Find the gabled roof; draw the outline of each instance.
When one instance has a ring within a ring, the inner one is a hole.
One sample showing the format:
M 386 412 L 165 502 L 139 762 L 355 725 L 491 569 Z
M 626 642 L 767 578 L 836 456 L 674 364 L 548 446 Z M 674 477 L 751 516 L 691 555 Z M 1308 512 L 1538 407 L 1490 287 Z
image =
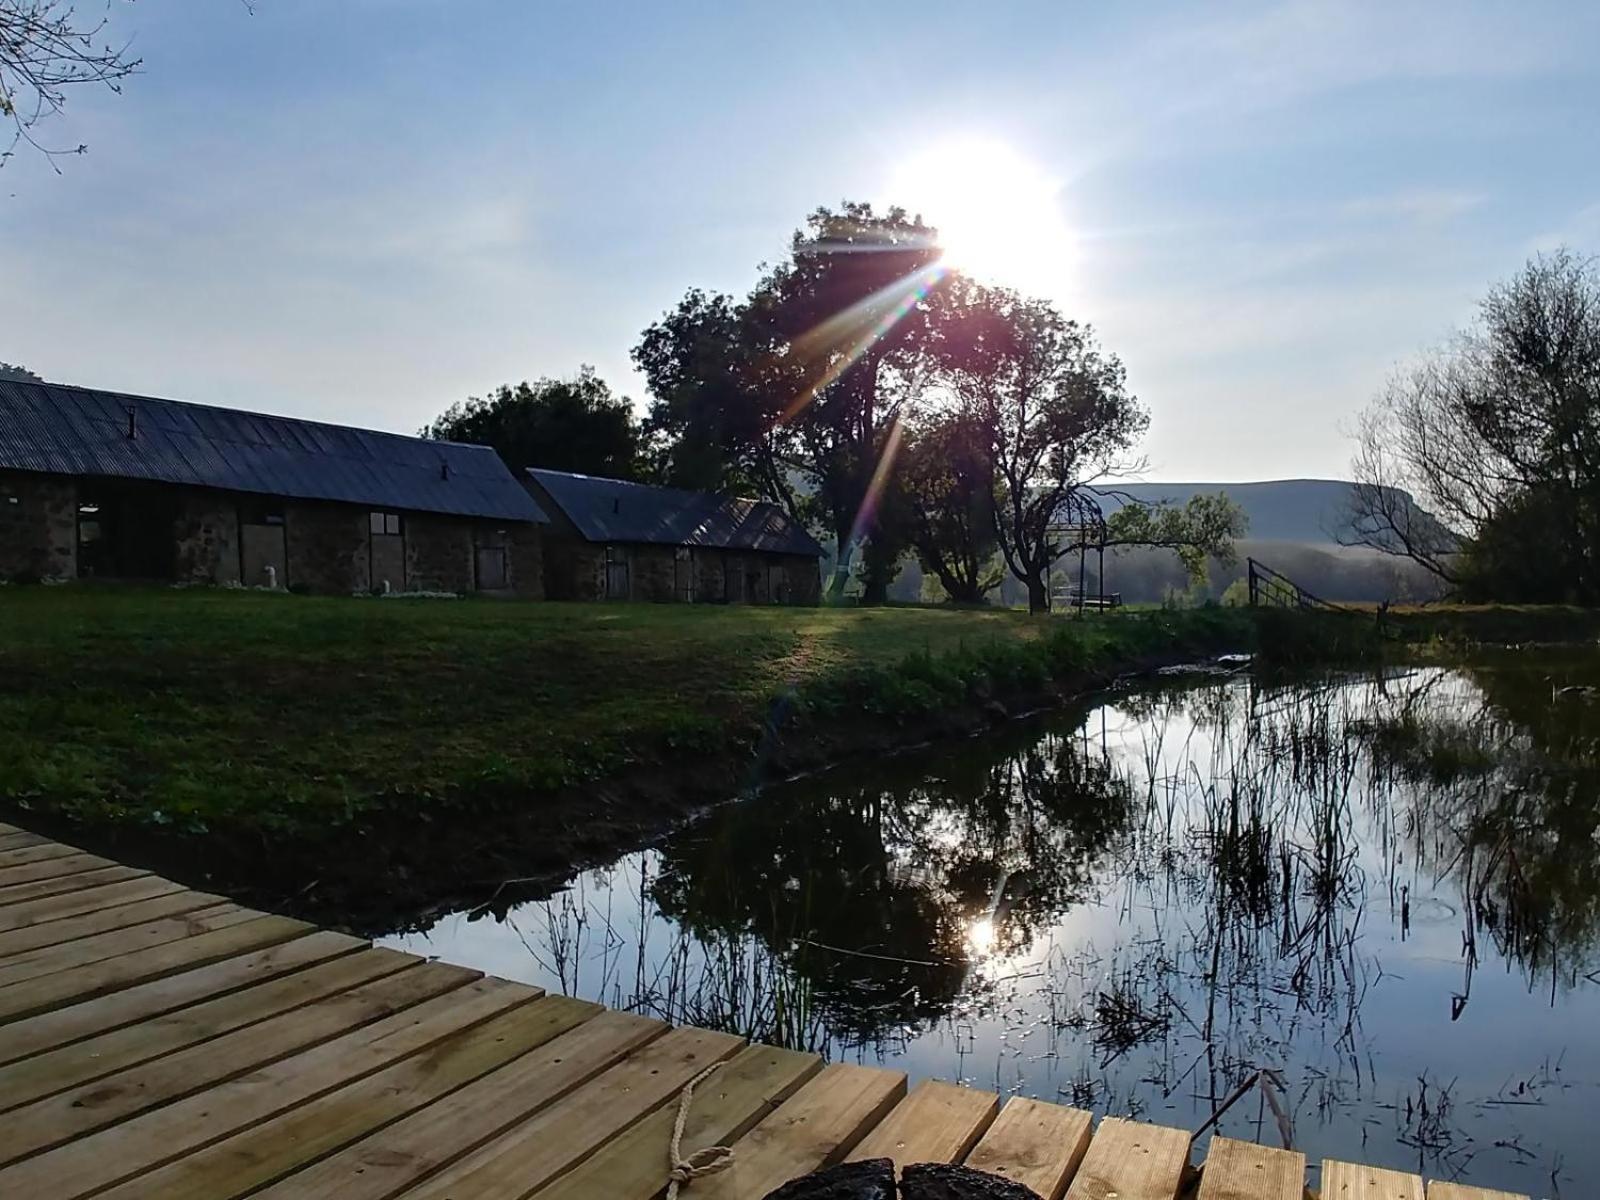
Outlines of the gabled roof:
M 527 472 L 545 497 L 570 521 L 584 539 L 591 542 L 642 543 L 710 547 L 815 556 L 824 554 L 822 546 L 778 507 L 770 503 L 544 469 L 532 468 Z
M 0 469 L 154 481 L 284 497 L 504 520 L 547 522 L 547 516 L 492 449 L 201 405 L 55 384 L 0 379 Z

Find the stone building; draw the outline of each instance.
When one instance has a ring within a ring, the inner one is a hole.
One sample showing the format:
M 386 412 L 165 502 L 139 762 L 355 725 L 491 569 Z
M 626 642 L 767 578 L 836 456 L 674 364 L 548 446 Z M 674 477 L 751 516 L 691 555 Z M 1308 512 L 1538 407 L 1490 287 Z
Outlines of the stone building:
M 542 597 L 541 528 L 548 518 L 492 449 L 158 399 L 44 383 L 0 380 L 0 581 L 112 578 L 275 587 L 330 593 L 405 591 L 481 592 L 531 598 Z
M 545 542 L 545 594 L 554 599 L 816 605 L 820 598 L 820 545 L 780 509 L 769 503 L 541 469 L 526 472 L 531 492 L 549 516 Z

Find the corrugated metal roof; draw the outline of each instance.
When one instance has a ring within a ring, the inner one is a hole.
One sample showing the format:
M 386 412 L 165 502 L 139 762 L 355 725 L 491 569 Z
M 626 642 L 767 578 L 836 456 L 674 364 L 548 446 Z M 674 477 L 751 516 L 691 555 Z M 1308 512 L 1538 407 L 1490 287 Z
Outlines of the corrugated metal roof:
M 51 473 L 157 481 L 293 498 L 347 502 L 366 506 L 507 520 L 546 522 L 548 517 L 492 449 L 181 402 L 53 384 L 0 380 L 0 468 Z M 136 435 L 129 438 L 130 410 Z
M 764 502 L 536 468 L 527 472 L 588 541 L 645 543 L 742 549 L 813 556 L 823 555 L 821 546 L 777 506 Z

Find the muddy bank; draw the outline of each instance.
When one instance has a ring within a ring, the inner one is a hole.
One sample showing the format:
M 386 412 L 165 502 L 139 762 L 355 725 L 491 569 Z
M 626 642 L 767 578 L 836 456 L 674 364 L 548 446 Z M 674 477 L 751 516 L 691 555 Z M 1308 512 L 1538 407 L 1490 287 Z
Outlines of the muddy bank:
M 869 758 L 908 752 L 931 742 L 974 737 L 1016 718 L 1084 702 L 1119 681 L 1149 678 L 1162 668 L 1206 657 L 1177 649 L 1135 657 L 1112 668 L 1080 671 L 1036 689 L 980 686 L 974 699 L 911 723 L 860 713 L 825 717 L 779 701 L 755 752 L 732 755 L 681 753 L 640 763 L 599 783 L 538 796 L 482 794 L 447 801 L 401 797 L 372 816 L 321 836 L 247 837 L 225 833 L 187 834 L 138 828 L 97 829 L 74 826 L 44 813 L 12 810 L 11 818 L 31 829 L 259 908 L 362 934 L 376 934 L 426 926 L 438 913 L 477 906 L 495 910 L 550 894 L 582 870 L 652 844 L 707 810 L 792 779 Z

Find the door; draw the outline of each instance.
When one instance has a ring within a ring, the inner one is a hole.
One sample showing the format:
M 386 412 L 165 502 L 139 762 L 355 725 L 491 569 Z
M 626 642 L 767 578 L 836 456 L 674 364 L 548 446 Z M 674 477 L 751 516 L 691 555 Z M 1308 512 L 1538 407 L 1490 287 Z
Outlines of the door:
M 681 602 L 692 603 L 695 598 L 693 551 L 687 547 L 678 547 L 675 552 L 674 570 L 675 598 Z
M 629 567 L 626 551 L 619 547 L 607 546 L 605 553 L 605 598 L 611 600 L 628 600 L 630 590 Z
M 507 551 L 503 546 L 479 546 L 476 550 L 476 585 L 479 591 L 492 591 L 505 589 L 508 585 Z

